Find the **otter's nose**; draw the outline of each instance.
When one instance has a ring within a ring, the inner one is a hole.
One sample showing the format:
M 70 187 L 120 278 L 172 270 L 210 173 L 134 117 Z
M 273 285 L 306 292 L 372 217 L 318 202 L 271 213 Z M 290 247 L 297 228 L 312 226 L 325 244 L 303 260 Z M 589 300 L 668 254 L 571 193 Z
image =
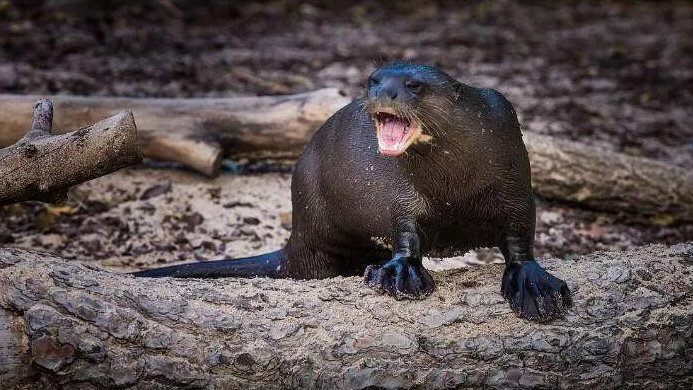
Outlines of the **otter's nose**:
M 387 77 L 384 77 L 376 82 L 371 82 L 371 86 L 369 91 L 369 95 L 371 98 L 375 98 L 391 100 L 397 100 L 405 102 L 410 102 L 416 98 L 418 91 L 412 89 L 407 86 L 409 81 L 406 77 L 398 77 L 391 76 Z
M 376 90 L 376 97 L 395 100 L 399 96 L 403 96 L 402 90 L 403 84 L 397 80 L 390 78 L 385 79 L 387 80 L 383 80 Z

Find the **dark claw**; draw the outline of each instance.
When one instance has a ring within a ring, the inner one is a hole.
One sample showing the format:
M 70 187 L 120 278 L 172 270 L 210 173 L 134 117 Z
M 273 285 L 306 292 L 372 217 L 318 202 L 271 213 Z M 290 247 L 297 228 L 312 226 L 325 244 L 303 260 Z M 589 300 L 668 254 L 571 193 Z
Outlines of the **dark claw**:
M 530 261 L 520 264 L 512 264 L 507 266 L 504 272 L 502 284 L 502 294 L 516 313 L 525 319 L 545 322 L 561 317 L 572 304 L 570 292 L 565 282 L 555 277 L 543 269 L 534 261 Z
M 421 299 L 431 294 L 435 286 L 434 280 L 430 274 L 421 264 L 420 259 L 405 257 L 397 257 L 380 266 L 372 265 L 367 267 L 364 276 L 364 282 L 369 286 L 379 291 L 392 296 L 398 299 L 406 298 L 413 299 Z

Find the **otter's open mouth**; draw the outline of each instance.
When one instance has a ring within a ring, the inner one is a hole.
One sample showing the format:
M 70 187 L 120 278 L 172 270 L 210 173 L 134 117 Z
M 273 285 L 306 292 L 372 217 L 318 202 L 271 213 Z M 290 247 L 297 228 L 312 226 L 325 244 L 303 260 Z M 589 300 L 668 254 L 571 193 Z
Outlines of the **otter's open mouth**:
M 384 111 L 380 111 L 373 115 L 376 127 L 379 151 L 384 155 L 391 156 L 397 156 L 405 152 L 410 145 L 413 144 L 422 133 L 420 124 L 415 121 L 399 116 L 392 112 Z

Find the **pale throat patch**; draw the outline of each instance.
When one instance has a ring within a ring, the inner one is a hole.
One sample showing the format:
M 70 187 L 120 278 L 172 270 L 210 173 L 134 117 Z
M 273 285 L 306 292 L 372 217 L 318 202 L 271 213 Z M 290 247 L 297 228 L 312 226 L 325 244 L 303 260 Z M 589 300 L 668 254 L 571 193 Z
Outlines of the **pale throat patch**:
M 425 134 L 423 132 L 414 140 L 413 144 L 416 143 L 426 143 L 430 142 L 433 138 L 431 135 Z

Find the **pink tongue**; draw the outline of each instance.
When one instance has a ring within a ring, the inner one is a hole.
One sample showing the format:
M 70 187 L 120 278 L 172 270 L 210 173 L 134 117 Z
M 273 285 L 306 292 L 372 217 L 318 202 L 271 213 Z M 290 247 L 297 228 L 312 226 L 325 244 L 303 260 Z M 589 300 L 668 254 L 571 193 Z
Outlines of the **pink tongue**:
M 386 146 L 391 147 L 395 147 L 402 139 L 406 131 L 405 123 L 400 120 L 390 120 L 381 124 L 380 128 L 381 140 Z

